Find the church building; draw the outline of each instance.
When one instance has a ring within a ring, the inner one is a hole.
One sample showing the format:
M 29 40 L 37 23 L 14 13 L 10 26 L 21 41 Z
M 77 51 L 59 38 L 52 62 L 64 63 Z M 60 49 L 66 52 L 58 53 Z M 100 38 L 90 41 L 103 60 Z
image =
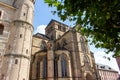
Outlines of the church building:
M 95 66 L 95 61 L 93 55 L 90 51 L 87 42 L 86 38 L 74 29 L 76 28 L 71 28 L 68 26 L 62 23 L 55 20 L 51 20 L 50 22 L 47 26 L 45 30 L 46 31 L 45 35 L 38 33 L 34 35 L 33 34 L 34 29 L 33 24 L 34 10 L 34 6 L 35 0 L 0 0 L 0 80 L 99 80 L 98 74 L 97 70 Z
M 99 80 L 97 74 L 98 74 L 96 69 L 93 55 L 90 51 L 88 46 L 86 38 L 83 36 L 73 28 L 71 28 L 68 26 L 62 23 L 52 19 L 45 29 L 45 35 L 38 33 L 33 36 L 32 49 L 32 55 L 30 75 L 30 80 Z

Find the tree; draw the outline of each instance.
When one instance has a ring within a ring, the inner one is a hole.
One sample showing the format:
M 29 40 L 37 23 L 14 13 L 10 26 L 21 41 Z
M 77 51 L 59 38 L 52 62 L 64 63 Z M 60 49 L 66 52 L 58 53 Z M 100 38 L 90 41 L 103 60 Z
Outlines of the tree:
M 92 38 L 91 43 L 95 45 L 95 47 L 100 48 L 105 48 L 107 50 L 106 53 L 113 52 L 114 52 L 114 56 L 120 56 L 120 0 L 43 0 L 51 7 L 56 7 L 56 11 L 55 11 L 52 13 L 57 13 L 60 18 L 64 21 L 64 20 L 69 19 L 71 21 L 77 22 L 76 23 L 76 25 L 80 24 L 82 26 L 77 26 L 76 29 L 83 34 L 88 37 Z

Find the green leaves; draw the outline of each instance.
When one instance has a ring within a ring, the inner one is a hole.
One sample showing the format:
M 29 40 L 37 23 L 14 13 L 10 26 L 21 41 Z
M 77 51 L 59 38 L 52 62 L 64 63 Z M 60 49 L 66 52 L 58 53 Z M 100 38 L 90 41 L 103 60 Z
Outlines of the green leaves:
M 92 38 L 92 43 L 98 48 L 103 48 L 107 49 L 107 52 L 105 53 L 111 52 L 111 51 L 115 53 L 114 56 L 119 56 L 120 54 L 120 33 L 119 35 L 120 31 L 120 0 L 98 0 L 94 1 L 90 0 L 44 0 L 46 4 L 47 3 L 51 8 L 52 6 L 56 7 L 57 10 L 55 12 L 63 21 L 67 19 L 69 19 L 71 21 L 77 22 L 76 23 L 77 26 L 79 24 L 76 29 L 84 35 Z
M 110 19 L 110 13 L 108 11 L 106 17 L 107 20 Z

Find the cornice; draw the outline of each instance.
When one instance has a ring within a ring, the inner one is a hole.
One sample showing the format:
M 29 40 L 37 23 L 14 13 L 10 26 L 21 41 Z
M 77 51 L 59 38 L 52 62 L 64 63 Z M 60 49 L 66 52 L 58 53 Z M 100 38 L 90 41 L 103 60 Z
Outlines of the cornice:
M 31 58 L 25 55 L 21 54 L 18 54 L 11 53 L 3 55 L 7 57 L 10 56 L 14 56 L 15 57 L 22 58 L 22 57 L 27 59 L 30 60 Z
M 32 27 L 24 26 L 23 24 L 23 27 L 30 28 L 33 30 L 34 30 L 34 28 L 32 24 L 28 22 L 21 20 L 15 20 L 14 19 L 13 24 L 17 22 L 20 23 L 24 23 L 30 25 Z

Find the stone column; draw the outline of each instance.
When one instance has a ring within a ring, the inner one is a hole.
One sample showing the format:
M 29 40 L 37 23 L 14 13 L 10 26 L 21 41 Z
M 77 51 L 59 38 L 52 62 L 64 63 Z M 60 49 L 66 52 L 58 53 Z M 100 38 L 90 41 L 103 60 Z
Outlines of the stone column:
M 73 63 L 72 66 L 73 64 L 73 79 L 75 80 L 79 80 L 81 76 L 80 71 L 80 69 L 79 56 L 78 50 L 77 43 L 76 44 L 77 40 L 76 37 L 77 39 L 76 33 L 73 32 L 71 36 L 72 40 L 71 47 L 72 45 L 72 52 L 71 50 Z
M 47 54 L 47 80 L 54 80 L 54 59 L 53 48 L 53 44 L 49 42 L 47 44 L 47 51 L 48 49 Z
M 71 63 L 69 59 L 68 62 L 68 75 L 70 78 L 70 80 L 72 80 L 72 76 L 71 67 Z
M 47 61 L 48 59 L 47 64 L 47 80 L 54 80 L 54 62 L 53 57 L 54 59 L 53 55 L 53 51 L 49 50 L 47 53 Z
M 73 58 L 73 63 L 74 71 L 73 76 L 75 80 L 78 80 L 78 69 L 77 62 L 75 54 L 75 52 L 72 52 L 73 56 L 72 54 Z

